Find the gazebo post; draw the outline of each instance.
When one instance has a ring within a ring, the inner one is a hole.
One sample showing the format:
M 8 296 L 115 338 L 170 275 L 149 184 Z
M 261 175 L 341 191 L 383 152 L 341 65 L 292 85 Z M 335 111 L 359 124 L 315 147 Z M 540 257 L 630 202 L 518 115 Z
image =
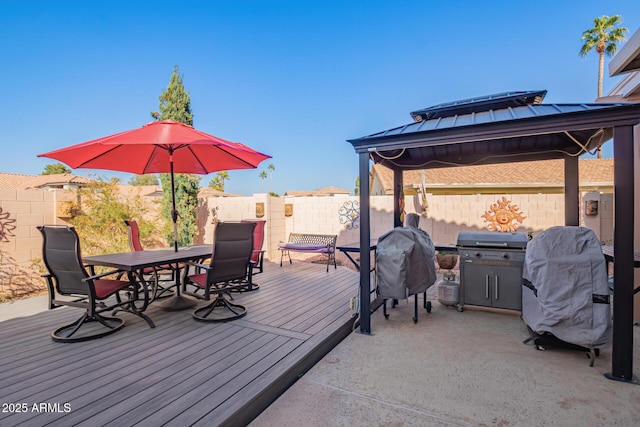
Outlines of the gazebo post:
M 371 334 L 370 289 L 370 273 L 371 269 L 370 250 L 370 190 L 369 167 L 369 153 L 367 151 L 359 153 L 360 199 L 360 332 L 364 334 Z
M 607 378 L 620 381 L 638 383 L 637 378 L 633 374 L 633 313 L 634 288 L 634 176 L 634 143 L 632 126 L 619 126 L 614 128 L 614 263 L 613 335 L 612 354 L 612 372 L 604 374 Z
M 404 206 L 400 206 L 400 200 L 403 199 L 403 174 L 402 169 L 393 168 L 393 188 L 394 206 L 394 210 L 393 227 L 399 227 L 403 226 L 403 221 L 401 221 L 401 216 Z
M 579 226 L 579 213 L 580 209 L 579 190 L 579 175 L 578 156 L 570 156 L 565 158 L 564 163 L 565 187 L 565 226 Z

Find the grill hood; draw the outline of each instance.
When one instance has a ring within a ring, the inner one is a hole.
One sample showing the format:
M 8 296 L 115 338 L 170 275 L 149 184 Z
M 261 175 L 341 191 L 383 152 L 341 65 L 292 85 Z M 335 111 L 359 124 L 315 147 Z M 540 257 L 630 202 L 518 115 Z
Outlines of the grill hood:
M 527 245 L 528 239 L 526 235 L 522 233 L 485 232 L 460 232 L 458 235 L 457 246 L 480 248 L 502 248 L 525 249 Z

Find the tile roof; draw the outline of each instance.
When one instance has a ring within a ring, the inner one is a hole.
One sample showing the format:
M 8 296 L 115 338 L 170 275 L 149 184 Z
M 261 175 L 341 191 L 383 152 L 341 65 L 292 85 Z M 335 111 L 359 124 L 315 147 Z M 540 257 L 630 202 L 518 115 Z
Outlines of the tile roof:
M 50 186 L 75 185 L 85 184 L 90 182 L 93 180 L 87 178 L 70 174 L 35 175 L 4 173 L 0 173 L 0 189 L 32 189 Z
M 211 187 L 201 187 L 198 192 L 198 196 L 201 197 L 239 197 L 239 195 L 235 194 L 228 193 L 221 191 L 215 189 Z
M 299 190 L 301 191 L 294 190 L 285 192 L 284 196 L 295 196 L 299 197 L 306 196 L 328 196 L 344 194 L 345 195 L 349 195 L 351 192 L 348 190 L 342 189 L 335 187 L 329 186 L 331 187 L 327 187 L 315 190 Z
M 564 161 L 560 159 L 547 160 L 489 165 L 467 166 L 445 168 L 425 169 L 425 176 L 426 186 L 458 186 L 489 185 L 497 187 L 515 185 L 537 185 L 541 187 L 550 186 L 564 185 Z M 579 180 L 581 185 L 600 184 L 613 185 L 613 159 L 579 159 Z M 392 191 L 393 185 L 393 170 L 378 164 L 374 164 L 373 168 L 386 192 Z M 420 184 L 422 179 L 420 170 L 403 171 L 403 179 L 404 185 Z

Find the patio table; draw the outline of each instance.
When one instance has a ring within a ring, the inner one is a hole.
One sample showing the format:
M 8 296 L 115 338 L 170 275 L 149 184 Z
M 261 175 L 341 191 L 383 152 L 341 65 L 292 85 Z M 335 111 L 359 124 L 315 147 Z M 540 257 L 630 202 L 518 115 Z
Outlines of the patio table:
M 609 264 L 614 262 L 614 258 L 613 247 L 612 245 L 602 245 L 602 251 L 606 261 L 607 269 L 607 273 L 609 270 Z M 640 268 L 640 250 L 634 250 L 634 268 Z M 634 288 L 634 294 L 640 292 L 640 287 Z
M 208 244 L 179 247 L 177 252 L 172 248 L 144 250 L 94 256 L 83 257 L 83 263 L 89 266 L 104 266 L 126 271 L 129 279 L 140 285 L 144 295 L 140 305 L 132 303 L 129 309 L 139 314 L 143 312 L 154 299 L 149 297 L 149 284 L 144 278 L 142 273 L 145 268 L 171 264 L 178 264 L 190 261 L 206 260 L 212 256 L 212 245 Z M 180 275 L 177 271 L 175 286 L 177 290 L 176 295 L 163 302 L 162 308 L 169 310 L 185 309 L 193 306 L 188 300 L 186 304 L 179 302 L 184 300 L 184 296 L 180 295 Z M 147 322 L 153 327 L 152 321 L 148 318 Z
M 351 254 L 360 253 L 360 242 L 354 242 L 343 245 L 337 246 L 336 245 L 336 249 L 344 253 L 347 257 L 354 265 L 359 272 L 360 270 L 360 266 L 358 262 L 353 258 Z M 434 242 L 435 250 L 438 251 L 457 252 L 457 246 L 449 244 L 435 243 Z M 369 247 L 371 252 L 372 250 L 374 253 L 377 248 L 377 243 L 378 239 L 371 239 Z M 375 264 L 371 269 L 371 271 L 375 271 Z

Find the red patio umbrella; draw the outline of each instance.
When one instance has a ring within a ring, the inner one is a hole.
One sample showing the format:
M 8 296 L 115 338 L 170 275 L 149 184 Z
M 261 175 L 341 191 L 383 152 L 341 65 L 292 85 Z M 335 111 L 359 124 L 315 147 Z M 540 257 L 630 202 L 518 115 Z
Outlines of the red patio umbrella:
M 139 128 L 100 138 L 38 155 L 58 160 L 73 168 L 100 169 L 142 174 L 161 173 L 170 173 L 172 192 L 172 217 L 174 225 L 174 247 L 177 252 L 177 214 L 175 202 L 174 173 L 208 174 L 216 171 L 256 168 L 261 161 L 272 157 L 256 151 L 240 143 L 231 142 L 197 130 L 191 126 L 178 122 L 166 120 L 151 122 Z

